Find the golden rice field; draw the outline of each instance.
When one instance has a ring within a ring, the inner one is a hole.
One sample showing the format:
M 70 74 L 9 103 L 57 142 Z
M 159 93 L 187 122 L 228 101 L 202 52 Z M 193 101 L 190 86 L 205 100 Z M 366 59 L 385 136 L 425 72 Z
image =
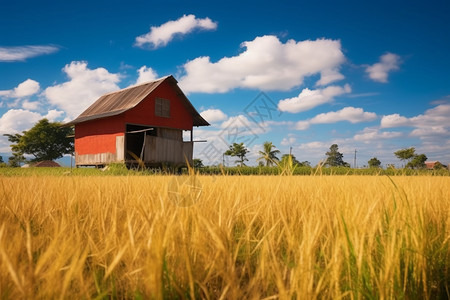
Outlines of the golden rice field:
M 0 299 L 176 299 L 180 298 L 229 299 L 447 299 L 450 294 L 450 177 L 417 176 L 413 177 L 353 176 L 198 176 L 187 181 L 194 187 L 177 185 L 184 177 L 160 176 L 104 176 L 100 177 L 56 176 L 0 177 Z

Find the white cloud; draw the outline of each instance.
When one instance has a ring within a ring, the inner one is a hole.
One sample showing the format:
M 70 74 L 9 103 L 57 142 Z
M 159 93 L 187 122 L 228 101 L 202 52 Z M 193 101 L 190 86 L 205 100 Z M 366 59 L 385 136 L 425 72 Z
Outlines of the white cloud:
M 56 120 L 64 115 L 64 112 L 62 111 L 54 110 L 55 109 L 48 111 L 48 113 L 42 118 L 47 118 L 48 120 L 52 122 L 56 121 Z
M 22 103 L 22 108 L 26 110 L 37 110 L 39 106 L 39 102 L 37 101 L 31 101 L 33 102 L 27 101 L 27 100 Z
M 194 15 L 190 14 L 191 15 L 184 15 L 180 18 L 174 21 L 169 21 L 159 26 L 152 26 L 149 33 L 136 37 L 135 46 L 142 47 L 148 44 L 152 46 L 154 49 L 165 46 L 173 39 L 175 35 L 184 35 L 189 33 L 196 29 L 207 30 L 215 30 L 217 27 L 217 22 L 213 22 L 210 18 L 204 18 L 202 19 L 198 18 Z
M 325 149 L 329 148 L 331 144 L 330 143 L 332 142 L 325 142 L 313 141 L 315 142 L 310 142 L 301 144 L 299 147 L 299 149 L 306 150 L 310 150 Z
M 296 127 L 297 130 L 303 130 L 308 129 L 310 125 L 315 124 L 324 124 L 335 123 L 341 121 L 347 121 L 351 123 L 357 123 L 371 121 L 377 118 L 376 113 L 370 112 L 365 112 L 362 108 L 346 107 L 338 111 L 334 112 L 323 113 L 318 115 L 308 120 L 297 122 Z
M 40 86 L 38 82 L 34 80 L 30 79 L 27 79 L 16 87 L 10 90 L 4 90 L 0 91 L 0 96 L 11 98 L 21 98 L 31 96 L 35 94 L 40 90 Z
M 393 132 L 386 131 L 382 132 L 375 128 L 365 128 L 363 131 L 354 135 L 354 140 L 358 141 L 367 142 L 371 142 L 382 139 L 389 139 L 398 138 L 404 135 L 400 132 L 391 131 Z
M 400 61 L 400 56 L 392 53 L 386 53 L 380 57 L 380 62 L 373 65 L 366 67 L 366 71 L 371 79 L 375 81 L 384 83 L 388 82 L 388 73 L 399 69 Z
M 381 128 L 390 128 L 397 127 L 410 126 L 412 125 L 411 121 L 407 118 L 399 115 L 400 114 L 390 114 L 392 115 L 387 115 L 382 117 L 380 125 Z
M 50 54 L 58 51 L 60 48 L 53 46 L 46 46 L 39 45 L 35 46 L 29 46 L 7 47 L 0 47 L 0 62 L 6 62 L 23 61 L 30 58 L 42 55 Z
M 27 110 L 19 109 L 11 109 L 4 114 L 0 119 L 0 134 L 10 134 L 19 133 L 30 128 L 38 121 L 43 118 L 39 113 L 33 112 Z
M 347 83 L 344 87 L 336 86 L 331 86 L 321 89 L 311 90 L 307 88 L 303 89 L 300 94 L 296 97 L 285 99 L 279 101 L 278 106 L 279 110 L 288 112 L 292 113 L 296 113 L 309 110 L 315 107 L 323 104 L 328 103 L 333 101 L 334 97 L 339 96 L 343 94 L 352 92 L 350 87 Z
M 257 37 L 252 41 L 243 42 L 241 46 L 246 49 L 241 54 L 231 57 L 225 57 L 216 62 L 211 62 L 209 57 L 200 57 L 188 62 L 184 65 L 185 75 L 180 78 L 180 87 L 186 92 L 224 93 L 236 88 L 248 88 L 266 90 L 287 90 L 301 85 L 305 77 L 321 73 L 322 77 L 317 84 L 327 84 L 344 77 L 338 71 L 339 67 L 345 60 L 340 41 L 325 39 L 310 40 L 298 42 L 290 40 L 283 44 L 276 36 L 268 36 Z
M 240 136 L 255 135 L 264 133 L 268 132 L 269 128 L 267 122 L 261 123 L 256 123 L 249 120 L 246 116 L 242 115 L 233 116 L 224 121 L 220 126 L 224 131 L 229 131 L 225 134 L 235 134 L 239 133 Z
M 352 123 L 357 123 L 367 121 L 371 121 L 376 119 L 376 114 L 372 112 L 365 112 L 362 108 L 346 107 L 338 111 L 334 112 L 323 113 L 318 115 L 311 119 L 311 124 L 315 124 L 334 123 L 340 121 L 348 121 Z
M 204 119 L 210 123 L 214 123 L 226 120 L 228 116 L 219 109 L 208 109 L 206 110 L 201 112 L 200 114 Z
M 320 80 L 315 84 L 317 85 L 326 85 L 333 82 L 341 80 L 345 78 L 337 69 L 328 69 L 330 70 L 325 70 L 321 72 L 321 76 Z
M 409 118 L 396 114 L 388 115 L 383 117 L 381 121 L 381 128 L 387 128 L 407 126 L 425 130 L 430 133 L 431 130 L 428 129 L 435 128 L 436 133 L 443 132 L 441 128 L 450 128 L 450 104 L 442 104 L 433 108 L 426 110 L 424 114 Z M 418 132 L 426 132 L 424 131 L 415 131 Z
M 18 85 L 14 90 L 13 95 L 14 97 L 18 97 L 18 98 L 30 96 L 38 92 L 40 88 L 39 83 L 33 80 L 29 79 L 27 79 L 27 80 Z
M 140 68 L 138 70 L 138 78 L 136 82 L 136 84 L 139 84 L 147 82 L 156 80 L 158 77 L 156 71 L 151 68 L 144 65 Z
M 448 128 L 446 128 L 443 126 L 433 126 L 429 127 L 420 127 L 413 130 L 410 134 L 410 136 L 417 137 L 421 137 L 425 138 L 431 136 L 450 136 L 450 132 Z
M 422 140 L 433 141 L 437 143 L 442 143 L 442 139 L 447 139 L 450 135 L 450 104 L 442 104 L 427 110 L 422 114 L 409 118 L 396 114 L 384 116 L 381 121 L 380 127 L 383 128 L 406 127 L 411 127 L 415 128 L 409 133 L 409 137 L 417 137 Z
M 109 73 L 105 68 L 89 69 L 86 62 L 72 62 L 63 68 L 69 79 L 67 82 L 46 88 L 44 93 L 51 104 L 65 111 L 69 117 L 74 118 L 77 116 L 102 95 L 105 93 L 120 89 L 117 84 L 120 80 L 120 76 L 117 74 Z
M 296 138 L 294 136 L 290 135 L 287 137 L 282 139 L 281 144 L 283 146 L 288 146 L 292 145 L 296 142 Z
M 430 109 L 426 110 L 423 115 L 419 115 L 415 117 L 410 118 L 411 122 L 412 122 L 413 126 L 422 127 L 426 127 L 441 126 L 450 127 L 450 104 L 442 104 Z
M 46 118 L 50 121 L 54 121 L 62 116 L 65 112 L 56 110 L 50 110 L 46 115 L 42 115 L 38 113 L 27 110 L 21 109 L 10 109 L 0 117 L 0 134 L 20 133 L 21 132 L 29 129 L 35 125 L 35 123 L 44 118 Z

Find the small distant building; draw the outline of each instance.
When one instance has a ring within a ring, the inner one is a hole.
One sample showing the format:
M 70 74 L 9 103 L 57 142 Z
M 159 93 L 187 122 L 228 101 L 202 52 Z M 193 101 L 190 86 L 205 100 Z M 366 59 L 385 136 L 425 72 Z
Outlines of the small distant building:
M 185 165 L 187 160 L 192 166 L 193 150 L 193 127 L 210 125 L 197 111 L 178 86 L 176 79 L 172 76 L 167 76 L 154 81 L 145 83 L 103 95 L 73 121 L 69 122 L 65 126 L 75 125 L 75 160 L 76 166 L 95 166 L 100 167 L 110 163 L 123 162 L 127 164 L 144 163 L 148 166 L 156 166 L 164 164 L 179 166 Z M 183 131 L 188 131 L 191 140 L 183 141 Z
M 32 164 L 31 167 L 60 167 L 62 166 L 57 163 L 53 161 L 48 161 L 48 160 L 46 161 L 42 161 Z
M 444 168 L 447 168 L 447 166 L 443 164 L 438 161 L 426 161 L 425 164 L 427 170 L 431 170 L 435 169 L 436 165 L 441 165 L 443 169 Z

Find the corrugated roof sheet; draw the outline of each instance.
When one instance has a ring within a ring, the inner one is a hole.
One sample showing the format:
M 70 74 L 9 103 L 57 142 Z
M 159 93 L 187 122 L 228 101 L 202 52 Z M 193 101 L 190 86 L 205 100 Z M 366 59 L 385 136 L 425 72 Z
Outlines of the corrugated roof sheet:
M 211 125 L 204 119 L 203 119 L 184 94 L 178 86 L 176 79 L 172 76 L 167 76 L 154 81 L 134 86 L 110 93 L 106 94 L 102 96 L 81 114 L 74 120 L 65 124 L 67 126 L 92 120 L 114 116 L 125 112 L 135 107 L 160 85 L 164 81 L 168 80 L 177 93 L 180 98 L 184 100 L 183 104 L 193 117 L 193 126 L 206 126 Z

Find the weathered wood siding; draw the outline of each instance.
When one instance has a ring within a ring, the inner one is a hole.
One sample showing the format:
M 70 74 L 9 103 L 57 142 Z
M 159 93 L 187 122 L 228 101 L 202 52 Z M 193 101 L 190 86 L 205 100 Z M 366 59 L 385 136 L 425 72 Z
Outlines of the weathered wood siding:
M 192 163 L 193 143 L 191 142 L 184 142 L 177 140 L 158 137 L 147 136 L 146 139 L 144 157 L 144 161 L 150 163 L 158 163 L 163 162 L 177 164 L 182 164 L 186 163 L 186 158 L 190 164 Z
M 105 165 L 110 163 L 117 162 L 116 153 L 106 153 L 88 154 L 80 155 L 76 153 L 75 154 L 76 165 L 80 166 L 85 165 L 85 166 L 94 165 Z
M 125 151 L 124 142 L 124 136 L 117 136 L 116 139 L 116 160 L 119 161 L 124 161 L 124 149 Z
M 158 131 L 157 136 L 163 138 L 175 140 L 182 141 L 182 130 L 169 128 L 157 128 Z
M 188 158 L 188 161 L 191 167 L 193 164 L 193 142 L 183 142 L 183 158 L 186 157 Z

